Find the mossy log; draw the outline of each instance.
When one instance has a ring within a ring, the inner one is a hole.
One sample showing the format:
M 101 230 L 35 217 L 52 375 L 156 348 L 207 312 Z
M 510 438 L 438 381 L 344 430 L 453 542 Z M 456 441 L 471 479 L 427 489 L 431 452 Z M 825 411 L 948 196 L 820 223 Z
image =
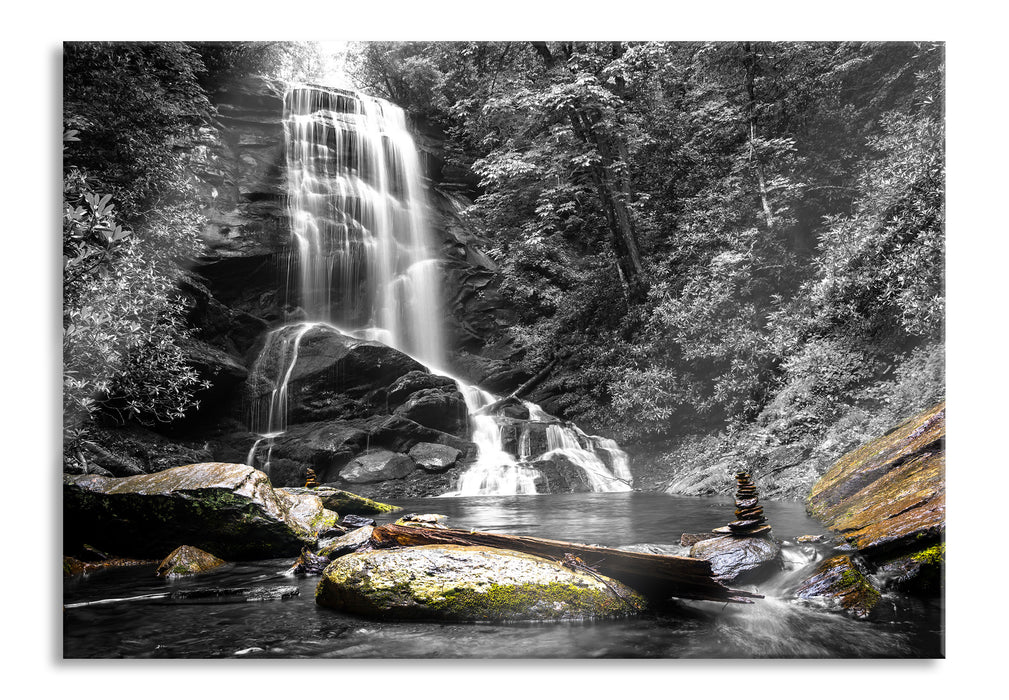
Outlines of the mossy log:
M 437 529 L 410 527 L 389 524 L 375 527 L 370 538 L 375 547 L 441 545 L 482 546 L 521 552 L 563 562 L 566 553 L 579 558 L 600 574 L 619 581 L 652 600 L 663 600 L 670 597 L 740 603 L 751 603 L 753 598 L 763 598 L 758 594 L 729 588 L 714 580 L 710 562 L 686 557 L 640 553 L 534 537 L 454 529 Z

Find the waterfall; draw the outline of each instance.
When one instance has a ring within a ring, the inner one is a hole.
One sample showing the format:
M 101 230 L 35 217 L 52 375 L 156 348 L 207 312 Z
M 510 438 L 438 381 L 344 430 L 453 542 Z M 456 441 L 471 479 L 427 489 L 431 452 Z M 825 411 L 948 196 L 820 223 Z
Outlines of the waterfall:
M 302 340 L 309 329 L 322 324 L 354 338 L 379 341 L 413 357 L 438 374 L 454 379 L 465 399 L 479 456 L 459 478 L 456 490 L 447 495 L 538 494 L 545 479 L 541 466 L 552 461 L 579 468 L 589 491 L 625 491 L 631 488 L 627 457 L 612 440 L 590 436 L 546 413 L 538 405 L 520 401 L 529 419 L 511 418 L 494 413 L 499 398 L 448 373 L 439 295 L 439 262 L 428 230 L 425 191 L 417 152 L 402 109 L 384 100 L 310 85 L 291 86 L 285 97 L 284 127 L 287 145 L 288 210 L 292 239 L 288 268 L 288 300 L 300 309 L 294 315 L 303 319 L 270 332 L 252 374 L 262 376 L 261 363 L 272 362 L 276 369 L 271 392 L 252 408 L 251 427 L 259 435 L 246 460 L 254 466 L 261 444 L 266 448 L 260 465 L 267 473 L 274 440 L 287 430 L 287 394 Z

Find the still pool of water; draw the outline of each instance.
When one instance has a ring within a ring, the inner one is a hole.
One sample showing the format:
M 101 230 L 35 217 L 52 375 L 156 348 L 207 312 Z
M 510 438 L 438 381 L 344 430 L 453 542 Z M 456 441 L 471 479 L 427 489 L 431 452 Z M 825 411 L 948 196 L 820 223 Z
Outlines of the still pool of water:
M 817 604 L 793 599 L 788 592 L 825 553 L 811 546 L 795 544 L 796 536 L 825 532 L 797 503 L 763 502 L 765 513 L 783 547 L 785 571 L 759 586 L 741 586 L 767 596 L 751 605 L 726 605 L 707 602 L 675 601 L 667 610 L 631 618 L 593 622 L 525 624 L 461 624 L 373 621 L 319 607 L 313 602 L 317 577 L 299 578 L 284 575 L 294 559 L 236 563 L 200 577 L 173 581 L 159 580 L 146 566 L 101 573 L 64 581 L 64 604 L 159 594 L 181 588 L 297 586 L 300 595 L 280 601 L 198 604 L 160 600 L 132 600 L 66 609 L 63 614 L 63 652 L 65 658 L 560 658 L 941 657 L 943 652 L 942 602 L 886 594 L 873 620 L 859 621 Z M 731 500 L 630 493 L 420 499 L 394 502 L 407 512 L 447 514 L 451 526 L 612 546 L 678 543 L 681 532 L 705 532 L 732 519 Z

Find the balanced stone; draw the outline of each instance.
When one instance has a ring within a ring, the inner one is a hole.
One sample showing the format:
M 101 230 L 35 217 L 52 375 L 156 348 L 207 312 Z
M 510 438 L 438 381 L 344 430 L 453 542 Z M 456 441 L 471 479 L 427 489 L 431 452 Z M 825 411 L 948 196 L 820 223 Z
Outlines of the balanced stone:
M 758 505 L 757 490 L 748 472 L 740 471 L 736 473 L 737 487 L 735 498 L 735 513 L 736 520 L 721 528 L 717 528 L 714 532 L 722 534 L 743 535 L 752 535 L 765 532 L 770 529 L 765 523 L 762 507 Z

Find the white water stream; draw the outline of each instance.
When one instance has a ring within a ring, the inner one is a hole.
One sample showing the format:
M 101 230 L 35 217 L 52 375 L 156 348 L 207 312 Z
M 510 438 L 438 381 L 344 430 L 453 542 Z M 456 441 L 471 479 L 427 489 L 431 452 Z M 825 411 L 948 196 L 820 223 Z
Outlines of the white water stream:
M 435 373 L 454 379 L 465 399 L 479 458 L 459 477 L 456 489 L 447 495 L 535 494 L 545 478 L 535 462 L 551 461 L 581 469 L 585 486 L 592 491 L 631 491 L 627 456 L 613 440 L 587 435 L 574 425 L 562 422 L 530 402 L 521 402 L 529 412 L 529 420 L 502 417 L 485 410 L 500 399 L 447 373 L 439 284 L 439 264 L 428 232 L 424 184 L 419 159 L 402 110 L 383 99 L 300 84 L 286 93 L 284 123 L 287 142 L 288 203 L 293 242 L 287 282 L 305 320 L 271 331 L 255 368 L 268 356 L 277 365 L 268 405 L 254 407 L 249 422 L 260 437 L 251 448 L 247 461 L 268 471 L 274 440 L 287 430 L 287 387 L 298 359 L 300 343 L 308 330 L 321 324 L 358 339 L 379 341 L 411 356 Z M 533 445 L 536 431 L 545 432 L 545 448 L 537 451 Z M 515 442 L 505 440 L 504 432 L 518 433 Z

